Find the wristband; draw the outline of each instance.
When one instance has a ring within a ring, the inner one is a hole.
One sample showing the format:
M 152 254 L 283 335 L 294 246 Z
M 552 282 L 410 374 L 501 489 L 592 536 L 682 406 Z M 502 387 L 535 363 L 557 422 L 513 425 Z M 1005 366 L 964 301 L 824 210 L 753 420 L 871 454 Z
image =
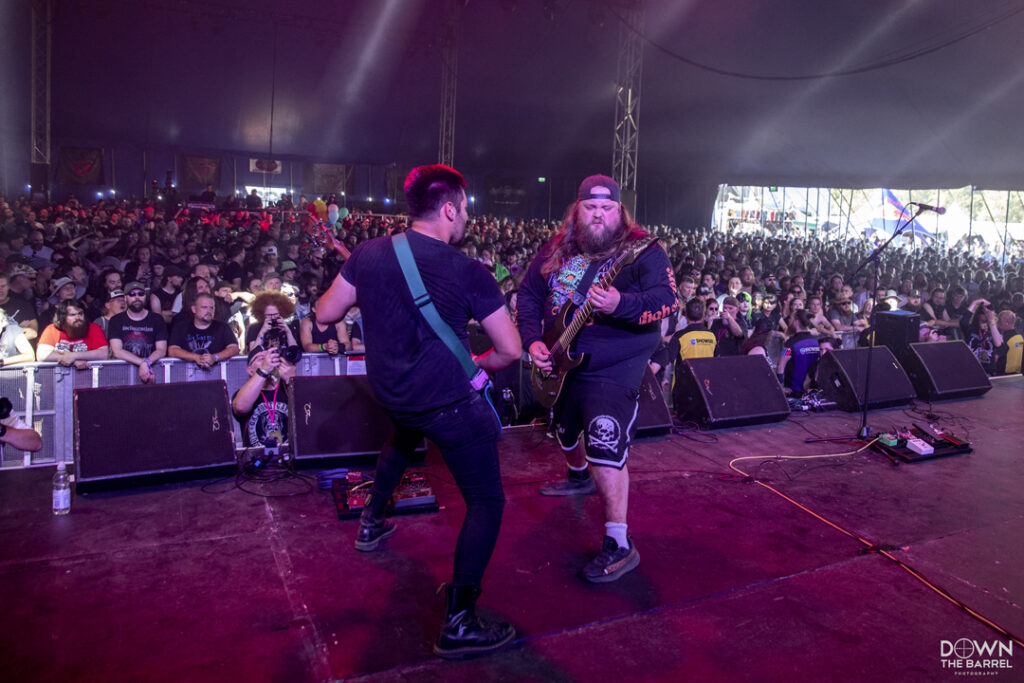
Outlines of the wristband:
M 320 343 L 319 346 L 321 352 L 325 352 L 325 347 L 324 343 Z
M 272 375 L 262 370 L 262 368 L 256 368 L 256 373 L 260 376 L 266 379 L 270 379 Z

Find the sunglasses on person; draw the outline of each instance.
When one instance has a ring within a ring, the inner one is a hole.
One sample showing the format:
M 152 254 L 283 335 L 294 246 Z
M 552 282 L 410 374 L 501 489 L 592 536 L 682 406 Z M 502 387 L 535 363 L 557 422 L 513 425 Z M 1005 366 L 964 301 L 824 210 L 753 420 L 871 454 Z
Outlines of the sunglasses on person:
M 708 312 L 716 312 L 720 309 L 716 306 L 712 307 L 710 306 L 707 308 Z
M 128 291 L 127 296 L 134 297 L 143 297 L 146 293 L 142 290 L 133 290 L 129 292 Z

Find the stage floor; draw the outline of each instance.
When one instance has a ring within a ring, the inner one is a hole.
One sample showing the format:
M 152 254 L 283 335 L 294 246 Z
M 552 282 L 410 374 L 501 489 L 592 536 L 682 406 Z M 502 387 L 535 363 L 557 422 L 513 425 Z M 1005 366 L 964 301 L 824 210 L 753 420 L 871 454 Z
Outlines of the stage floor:
M 358 554 L 352 547 L 357 521 L 338 521 L 331 497 L 319 491 L 287 497 L 260 497 L 223 483 L 195 482 L 75 496 L 71 515 L 56 519 L 49 510 L 52 467 L 0 472 L 0 578 L 5 598 L 0 681 L 297 681 L 354 680 L 535 681 L 943 681 L 985 674 L 986 680 L 1024 681 L 1024 646 L 987 656 L 1013 668 L 965 668 L 980 658 L 977 648 L 1007 640 L 939 595 L 898 565 L 808 512 L 880 546 L 989 619 L 1021 637 L 1024 630 L 1024 378 L 1002 379 L 985 397 L 933 405 L 939 424 L 974 443 L 972 454 L 897 466 L 873 450 L 827 459 L 746 460 L 737 465 L 795 501 L 733 475 L 727 466 L 734 457 L 849 453 L 860 443 L 805 444 L 807 436 L 855 433 L 861 416 L 842 412 L 799 414 L 782 423 L 683 435 L 635 444 L 631 457 L 630 531 L 642 556 L 639 568 L 616 583 L 590 586 L 575 575 L 597 548 L 604 528 L 597 497 L 559 499 L 538 496 L 539 485 L 564 473 L 564 461 L 556 444 L 539 430 L 507 433 L 501 447 L 507 504 L 499 543 L 485 581 L 480 610 L 510 620 L 520 633 L 514 647 L 490 657 L 457 664 L 438 660 L 430 653 L 444 607 L 434 590 L 449 577 L 453 544 L 463 513 L 462 501 L 434 450 L 424 463 L 443 508 L 437 513 L 398 519 L 399 530 L 382 553 Z M 921 419 L 907 408 L 869 412 L 869 426 L 883 429 Z M 250 488 L 272 496 L 307 490 L 294 479 Z

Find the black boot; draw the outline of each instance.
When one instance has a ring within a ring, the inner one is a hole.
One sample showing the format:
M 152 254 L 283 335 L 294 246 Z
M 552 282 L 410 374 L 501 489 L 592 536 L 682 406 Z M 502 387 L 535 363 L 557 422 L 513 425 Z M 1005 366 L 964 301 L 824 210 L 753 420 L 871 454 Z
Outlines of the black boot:
M 370 552 L 379 549 L 383 544 L 384 540 L 394 534 L 397 527 L 396 523 L 385 518 L 383 510 L 375 510 L 372 504 L 373 497 L 371 493 L 366 497 L 355 544 L 356 549 L 363 552 Z
M 457 586 L 448 584 L 444 586 L 447 599 L 447 613 L 439 635 L 433 649 L 434 654 L 445 659 L 465 659 L 494 652 L 513 640 L 516 631 L 510 624 L 502 622 L 491 622 L 481 619 L 475 615 L 475 603 L 481 592 L 480 586 L 474 585 Z

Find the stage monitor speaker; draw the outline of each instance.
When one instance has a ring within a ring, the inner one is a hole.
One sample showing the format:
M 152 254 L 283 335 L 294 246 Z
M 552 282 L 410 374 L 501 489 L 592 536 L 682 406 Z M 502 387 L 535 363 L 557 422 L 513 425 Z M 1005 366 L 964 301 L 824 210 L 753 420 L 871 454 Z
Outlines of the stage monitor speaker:
M 391 433 L 392 423 L 388 414 L 378 404 L 365 375 L 347 375 L 343 376 L 295 377 L 289 388 L 289 439 L 295 459 L 304 459 L 378 454 Z
M 993 387 L 982 366 L 968 346 L 963 341 L 912 343 L 900 359 L 920 399 L 930 401 L 947 400 L 982 395 Z
M 643 380 L 639 390 L 636 436 L 642 438 L 661 436 L 667 434 L 672 426 L 672 420 L 661 385 L 648 365 L 645 369 Z
M 692 420 L 713 428 L 729 427 L 783 421 L 789 416 L 790 410 L 781 385 L 763 356 L 757 355 L 689 359 L 684 361 L 685 369 L 677 374 L 673 395 L 679 399 L 680 404 L 673 407 L 682 420 Z
M 888 347 L 896 358 L 902 358 L 904 352 L 910 344 L 919 342 L 920 315 L 916 313 L 910 313 L 906 311 L 882 311 L 875 316 L 876 338 L 876 344 Z
M 824 354 L 819 361 L 816 376 L 817 383 L 827 398 L 837 404 L 841 410 L 853 412 L 863 408 L 865 401 L 865 387 L 869 349 L 863 347 L 854 349 L 836 350 Z M 875 346 L 871 351 L 871 376 L 867 407 L 873 409 L 907 404 L 917 396 L 908 376 L 887 346 Z
M 87 389 L 75 389 L 74 396 L 76 487 L 93 482 L 142 475 L 168 475 L 198 471 L 192 476 L 203 476 L 201 469 L 235 465 L 235 453 L 233 423 L 225 381 L 209 381 Z

